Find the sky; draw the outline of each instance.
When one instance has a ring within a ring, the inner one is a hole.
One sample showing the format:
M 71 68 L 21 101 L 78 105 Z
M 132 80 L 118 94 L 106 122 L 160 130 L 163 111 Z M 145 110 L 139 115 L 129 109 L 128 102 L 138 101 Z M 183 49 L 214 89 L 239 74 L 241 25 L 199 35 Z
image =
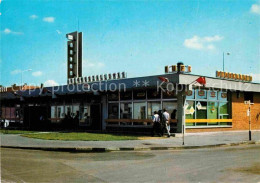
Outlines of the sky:
M 174 65 L 179 61 L 192 66 L 192 74 L 196 74 L 214 77 L 216 70 L 222 70 L 223 52 L 225 53 L 225 71 L 244 74 L 252 74 L 254 82 L 260 82 L 260 0 L 199 0 L 145 1 L 93 1 L 81 0 L 77 1 L 69 0 L 0 0 L 0 43 L 1 48 L 0 59 L 0 84 L 6 86 L 21 83 L 21 74 L 23 70 L 23 82 L 38 85 L 43 82 L 47 86 L 67 83 L 67 52 L 66 48 L 67 42 L 65 35 L 70 32 L 79 31 L 83 32 L 83 76 L 126 71 L 129 77 L 136 77 L 163 74 L 165 65 Z

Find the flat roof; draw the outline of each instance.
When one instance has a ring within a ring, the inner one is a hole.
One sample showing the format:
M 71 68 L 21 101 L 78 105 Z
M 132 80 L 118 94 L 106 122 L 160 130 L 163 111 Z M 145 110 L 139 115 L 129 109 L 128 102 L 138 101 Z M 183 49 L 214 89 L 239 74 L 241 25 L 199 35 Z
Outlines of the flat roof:
M 205 77 L 206 81 L 204 88 L 224 89 L 227 90 L 235 91 L 256 92 L 260 92 L 260 83 L 256 83 L 246 82 L 228 79 L 218 78 L 211 77 L 198 75 L 177 73 L 168 73 L 170 74 L 157 75 L 140 77 L 119 79 L 117 80 L 111 80 L 95 82 L 78 84 L 63 85 L 59 86 L 50 87 L 38 88 L 34 90 L 29 90 L 13 92 L 6 92 L 0 93 L 0 99 L 14 99 L 22 97 L 29 97 L 27 98 L 35 97 L 52 96 L 53 94 L 57 95 L 76 94 L 91 93 L 95 93 L 95 91 L 102 91 L 106 92 L 115 91 L 114 89 L 120 90 L 127 89 L 125 90 L 134 89 L 155 88 L 163 82 L 158 78 L 160 77 L 167 78 L 171 84 L 189 85 L 190 84 L 200 77 Z M 201 86 L 200 84 L 196 83 L 192 86 L 197 87 Z

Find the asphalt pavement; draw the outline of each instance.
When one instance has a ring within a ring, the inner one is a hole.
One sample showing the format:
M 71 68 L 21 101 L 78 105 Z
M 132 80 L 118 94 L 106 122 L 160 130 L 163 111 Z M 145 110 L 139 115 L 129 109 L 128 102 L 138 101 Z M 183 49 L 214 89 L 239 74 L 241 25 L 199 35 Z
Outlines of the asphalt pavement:
M 139 183 L 168 182 L 228 182 L 226 183 L 235 182 L 250 182 L 260 182 L 260 145 L 246 145 L 242 146 L 180 150 L 154 151 L 124 151 L 105 153 L 84 153 L 56 152 L 32 150 L 1 148 L 1 182 L 78 182 L 110 182 Z

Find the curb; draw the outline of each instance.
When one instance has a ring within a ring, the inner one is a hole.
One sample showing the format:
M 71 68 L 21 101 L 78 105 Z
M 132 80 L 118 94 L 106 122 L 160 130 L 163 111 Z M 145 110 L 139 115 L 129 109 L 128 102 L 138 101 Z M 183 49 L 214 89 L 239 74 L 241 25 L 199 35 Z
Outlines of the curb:
M 163 146 L 145 147 L 119 147 L 121 148 L 113 147 L 104 148 L 96 147 L 34 147 L 26 146 L 28 147 L 14 146 L 5 146 L 1 145 L 1 148 L 24 149 L 31 150 L 54 151 L 61 152 L 84 153 L 91 153 L 104 152 L 123 151 L 140 151 L 159 150 L 175 150 L 194 149 L 210 148 L 223 147 L 229 147 L 234 146 L 245 145 L 260 144 L 260 141 L 244 141 L 236 143 L 218 144 L 211 145 L 193 146 L 183 146 L 167 147 Z

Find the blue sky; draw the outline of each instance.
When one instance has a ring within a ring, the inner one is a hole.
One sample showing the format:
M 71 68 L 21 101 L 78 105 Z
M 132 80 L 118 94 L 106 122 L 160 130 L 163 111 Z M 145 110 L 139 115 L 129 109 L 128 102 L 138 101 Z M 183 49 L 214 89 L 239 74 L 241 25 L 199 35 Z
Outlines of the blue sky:
M 0 61 L 1 73 L 0 84 L 7 86 L 21 82 L 21 70 L 33 69 L 29 72 L 23 72 L 23 82 L 39 84 L 44 82 L 47 86 L 53 83 L 65 84 L 67 76 L 66 65 L 66 41 L 65 34 L 78 30 L 83 32 L 83 75 L 87 75 L 126 71 L 129 77 L 163 74 L 165 65 L 171 65 L 181 61 L 192 66 L 192 73 L 215 77 L 215 70 L 222 70 L 222 52 L 228 52 L 232 53 L 225 57 L 225 71 L 246 74 L 252 74 L 255 82 L 260 82 L 260 1 L 250 0 L 201 0 L 183 1 L 179 0 L 167 1 L 100 1 L 46 0 L 2 0 L 0 5 L 1 19 L 1 55 Z

